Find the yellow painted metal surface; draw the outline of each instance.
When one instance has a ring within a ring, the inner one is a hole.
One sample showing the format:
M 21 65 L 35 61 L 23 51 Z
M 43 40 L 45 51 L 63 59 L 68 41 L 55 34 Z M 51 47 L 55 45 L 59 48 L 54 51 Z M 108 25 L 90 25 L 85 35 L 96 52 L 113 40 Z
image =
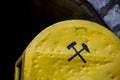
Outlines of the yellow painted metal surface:
M 96 23 L 88 21 L 82 20 L 65 20 L 67 21 L 62 21 L 54 24 L 48 27 L 38 34 L 31 42 L 24 51 L 22 55 L 16 63 L 15 68 L 15 80 L 65 80 L 120 80 L 120 39 L 113 34 L 115 33 L 113 33 L 104 27 Z M 83 43 L 89 47 L 87 48 L 91 51 L 90 52 L 89 54 L 86 50 L 79 52 L 83 48 L 82 43 Z M 76 43 L 75 47 L 76 51 L 71 46 L 69 50 L 67 47 L 71 42 L 75 41 Z M 82 59 L 78 56 L 79 54 L 85 59 L 86 63 L 82 61 Z M 77 55 L 74 58 L 69 61 L 67 60 L 73 56 L 73 55 Z M 22 63 L 21 70 L 18 69 L 20 69 L 19 63 Z M 21 75 L 19 74 L 20 72 L 21 71 Z M 77 51 L 78 53 L 75 52 Z

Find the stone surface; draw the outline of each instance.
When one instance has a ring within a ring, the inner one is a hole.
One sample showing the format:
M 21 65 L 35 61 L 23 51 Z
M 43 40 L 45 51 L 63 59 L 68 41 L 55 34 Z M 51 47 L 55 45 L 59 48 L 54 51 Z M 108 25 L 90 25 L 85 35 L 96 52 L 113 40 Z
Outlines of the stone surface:
M 104 18 L 104 21 L 105 19 L 106 23 L 110 23 L 107 25 L 111 26 L 111 29 L 113 29 L 115 25 L 116 26 L 118 24 L 120 24 L 119 22 L 120 22 L 119 16 L 120 18 L 120 12 L 119 5 L 116 4 L 111 10 L 109 10 L 107 14 Z
M 109 0 L 93 0 L 95 1 L 91 0 L 88 0 L 88 2 L 89 2 L 93 5 L 96 10 L 99 10 L 111 1 Z
M 120 1 L 118 0 L 94 0 L 96 1 L 90 0 L 86 0 L 90 3 L 91 3 L 96 10 L 100 15 L 111 30 L 120 38 L 120 18 L 119 20 L 120 16 Z

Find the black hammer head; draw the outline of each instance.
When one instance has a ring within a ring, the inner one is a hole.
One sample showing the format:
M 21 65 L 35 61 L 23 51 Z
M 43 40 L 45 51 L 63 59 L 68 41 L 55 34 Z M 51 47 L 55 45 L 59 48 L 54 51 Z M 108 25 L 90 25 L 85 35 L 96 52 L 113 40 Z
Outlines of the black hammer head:
M 75 46 L 73 45 L 76 45 L 76 42 L 74 41 L 66 47 L 69 49 L 70 49 Z
M 88 47 L 85 43 L 82 43 L 82 45 L 83 49 L 90 53 L 90 51 Z

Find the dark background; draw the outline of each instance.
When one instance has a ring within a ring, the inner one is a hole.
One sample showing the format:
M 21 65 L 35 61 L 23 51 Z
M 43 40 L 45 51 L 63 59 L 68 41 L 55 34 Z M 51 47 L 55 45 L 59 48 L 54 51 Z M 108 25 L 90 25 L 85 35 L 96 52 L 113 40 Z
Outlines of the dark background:
M 2 58 L 1 56 L 3 64 L 0 66 L 3 66 L 2 75 L 4 74 L 5 76 L 1 79 L 8 80 L 14 80 L 15 64 L 15 63 L 22 54 L 25 49 L 27 46 L 38 33 L 46 27 L 52 23 L 47 23 L 43 15 L 40 14 L 40 16 L 35 16 L 33 12 L 33 8 L 32 1 L 23 0 L 19 0 L 14 3 L 15 4 L 13 10 L 14 8 L 14 12 L 12 13 L 10 9 L 7 13 L 8 16 L 8 14 L 10 15 L 10 16 L 6 18 L 6 21 L 8 21 L 4 24 L 7 26 L 2 28 L 4 28 L 2 32 L 2 34 L 4 34 L 3 38 L 3 42 L 0 44 L 3 44 L 4 50 L 2 51 L 4 56 Z M 10 14 L 8 13 L 11 13 L 12 14 Z M 6 43 L 3 43 L 4 42 Z

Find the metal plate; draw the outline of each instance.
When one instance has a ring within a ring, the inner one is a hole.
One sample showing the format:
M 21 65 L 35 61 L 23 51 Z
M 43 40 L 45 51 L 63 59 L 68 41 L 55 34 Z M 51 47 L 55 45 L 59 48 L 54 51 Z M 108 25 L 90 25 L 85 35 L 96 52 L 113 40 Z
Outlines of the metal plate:
M 31 42 L 27 47 L 24 52 L 22 56 L 21 55 L 22 65 L 21 76 L 17 76 L 19 75 L 17 72 L 21 72 L 20 71 L 16 71 L 16 76 L 16 80 L 19 80 L 18 77 L 21 77 L 21 80 L 114 80 L 120 80 L 120 67 L 119 69 L 120 63 L 120 40 L 115 34 L 104 27 L 96 23 L 88 21 L 82 20 L 65 20 L 67 21 L 62 21 L 54 24 L 48 27 L 38 34 Z M 16 61 L 16 65 L 21 61 L 19 59 L 17 63 Z M 74 56 L 70 61 L 69 59 L 73 56 Z M 20 68 L 16 66 L 16 69 Z M 81 56 L 83 57 L 81 59 L 80 55 Z M 85 48 L 87 45 L 87 49 Z

